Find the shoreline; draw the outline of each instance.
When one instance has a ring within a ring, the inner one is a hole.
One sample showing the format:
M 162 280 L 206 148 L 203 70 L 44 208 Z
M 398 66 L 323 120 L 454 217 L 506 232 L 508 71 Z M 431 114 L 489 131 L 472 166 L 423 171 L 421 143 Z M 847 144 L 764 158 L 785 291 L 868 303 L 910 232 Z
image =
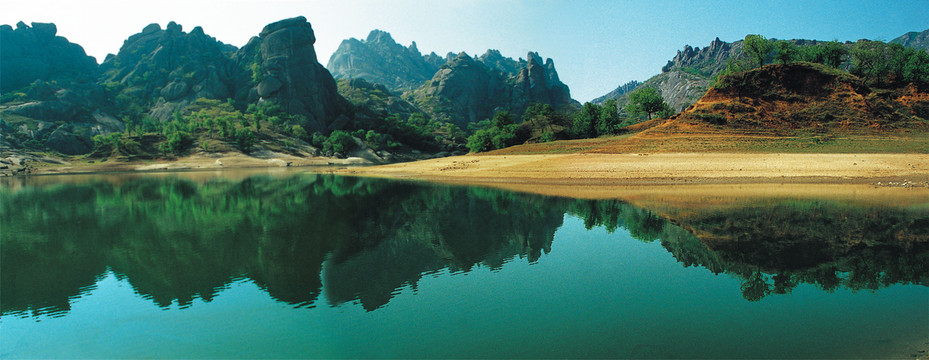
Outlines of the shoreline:
M 929 187 L 929 154 L 802 154 L 780 153 L 666 153 L 644 154 L 581 154 L 547 155 L 469 155 L 359 168 L 334 170 L 337 174 L 420 180 L 465 184 L 511 184 L 592 186 L 601 185 L 665 185 L 710 184 L 872 184 L 880 186 Z
M 249 169 L 285 169 L 342 175 L 423 181 L 462 185 L 476 185 L 530 192 L 543 192 L 550 195 L 570 196 L 580 193 L 601 197 L 623 187 L 701 185 L 716 185 L 720 186 L 805 184 L 828 185 L 869 185 L 881 187 L 918 188 L 929 189 L 929 154 L 833 154 L 757 153 L 684 153 L 592 154 L 588 153 L 512 155 L 474 154 L 381 165 L 356 157 L 341 159 L 318 157 L 307 158 L 270 152 L 251 156 L 237 153 L 199 154 L 175 160 L 129 161 L 110 160 L 100 163 L 85 161 L 50 163 L 35 166 L 36 160 L 30 160 L 30 174 L 13 176 L 40 176 L 44 175 L 129 173 L 136 174 Z

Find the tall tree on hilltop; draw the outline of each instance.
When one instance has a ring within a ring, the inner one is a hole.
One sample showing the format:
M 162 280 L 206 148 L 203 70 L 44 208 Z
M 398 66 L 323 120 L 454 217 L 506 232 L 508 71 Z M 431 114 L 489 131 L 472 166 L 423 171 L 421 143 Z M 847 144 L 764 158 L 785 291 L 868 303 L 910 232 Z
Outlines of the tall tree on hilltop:
M 786 65 L 796 60 L 799 56 L 799 50 L 797 46 L 787 41 L 780 40 L 774 43 L 775 59 L 782 64 Z
M 763 35 L 751 34 L 744 37 L 743 47 L 744 51 L 757 63 L 759 67 L 763 66 L 766 59 L 769 53 L 773 48 L 773 44 L 767 39 Z

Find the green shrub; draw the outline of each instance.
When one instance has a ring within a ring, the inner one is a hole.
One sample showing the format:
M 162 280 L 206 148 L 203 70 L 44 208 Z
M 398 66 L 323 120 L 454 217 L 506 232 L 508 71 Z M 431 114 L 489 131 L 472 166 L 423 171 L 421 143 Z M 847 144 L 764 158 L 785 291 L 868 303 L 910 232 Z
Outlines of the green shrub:
M 252 129 L 247 127 L 243 127 L 236 130 L 235 134 L 236 142 L 239 148 L 243 153 L 247 153 L 251 152 L 254 146 L 257 141 L 257 137 Z
M 343 153 L 351 150 L 356 146 L 353 137 L 348 132 L 341 130 L 337 130 L 332 132 L 328 138 L 323 143 L 323 151 L 329 153 Z

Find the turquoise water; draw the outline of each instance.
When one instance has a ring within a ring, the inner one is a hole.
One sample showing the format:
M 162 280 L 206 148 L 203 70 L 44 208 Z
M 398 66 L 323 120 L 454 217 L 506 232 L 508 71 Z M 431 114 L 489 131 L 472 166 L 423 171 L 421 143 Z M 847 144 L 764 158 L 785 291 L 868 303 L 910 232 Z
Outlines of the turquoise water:
M 929 213 L 925 208 L 892 209 L 792 200 L 674 220 L 676 224 L 622 201 L 593 201 L 545 197 L 476 188 L 436 186 L 377 180 L 301 174 L 191 180 L 180 177 L 103 178 L 0 186 L 0 310 L 0 358 L 759 358 L 828 358 L 908 356 L 926 348 L 929 337 L 929 288 L 927 284 Z M 744 228 L 798 227 L 812 239 L 762 237 Z M 735 247 L 697 238 L 682 226 L 740 243 Z M 798 223 L 798 216 L 834 229 Z

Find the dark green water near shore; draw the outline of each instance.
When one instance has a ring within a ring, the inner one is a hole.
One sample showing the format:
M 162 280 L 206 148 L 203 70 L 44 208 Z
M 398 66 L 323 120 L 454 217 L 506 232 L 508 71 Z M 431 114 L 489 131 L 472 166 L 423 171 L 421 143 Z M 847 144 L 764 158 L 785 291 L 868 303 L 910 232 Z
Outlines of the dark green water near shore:
M 885 207 L 820 200 L 777 199 L 733 208 L 682 212 L 684 217 L 668 219 L 619 200 L 578 200 L 492 190 L 325 175 L 287 173 L 201 179 L 182 176 L 118 176 L 26 178 L 0 183 L 0 358 L 824 358 L 907 356 L 927 348 L 929 325 L 929 206 Z

